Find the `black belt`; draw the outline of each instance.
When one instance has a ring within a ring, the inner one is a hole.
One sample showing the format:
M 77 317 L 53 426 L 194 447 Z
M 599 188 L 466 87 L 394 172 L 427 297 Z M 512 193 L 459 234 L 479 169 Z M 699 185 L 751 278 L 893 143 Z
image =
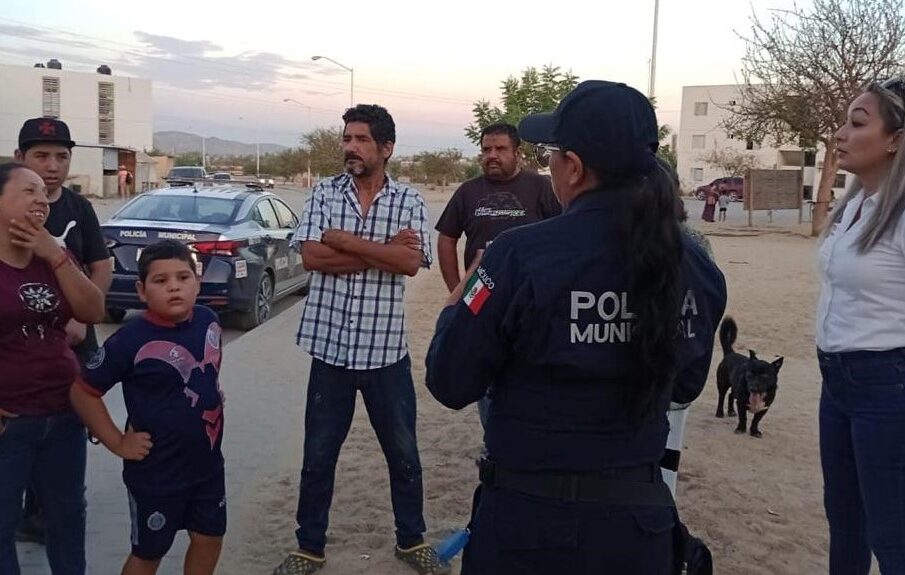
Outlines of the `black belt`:
M 503 467 L 487 459 L 479 461 L 479 475 L 481 483 L 486 487 L 508 489 L 529 495 L 569 502 L 592 502 L 617 505 L 644 505 L 674 507 L 675 503 L 669 489 L 663 481 L 660 469 L 657 465 L 647 465 L 623 468 L 615 468 L 585 473 L 564 473 L 514 470 Z

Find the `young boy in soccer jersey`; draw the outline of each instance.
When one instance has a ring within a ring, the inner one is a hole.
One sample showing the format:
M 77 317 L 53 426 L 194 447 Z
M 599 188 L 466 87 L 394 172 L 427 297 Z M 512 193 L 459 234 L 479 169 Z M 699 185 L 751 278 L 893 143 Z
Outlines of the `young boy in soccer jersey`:
M 213 311 L 195 303 L 201 286 L 190 251 L 182 243 L 166 240 L 145 248 L 139 259 L 138 294 L 149 310 L 118 330 L 86 365 L 82 376 L 72 387 L 70 395 L 74 407 L 94 436 L 124 461 L 123 477 L 129 493 L 132 528 L 132 551 L 122 571 L 123 575 L 153 575 L 172 544 L 177 531 L 187 529 L 191 542 L 186 555 L 185 573 L 212 574 L 217 564 L 226 527 L 224 468 L 221 446 L 223 422 L 223 401 L 218 379 L 221 360 L 221 328 Z M 125 434 L 115 426 L 101 397 L 120 381 L 128 415 Z

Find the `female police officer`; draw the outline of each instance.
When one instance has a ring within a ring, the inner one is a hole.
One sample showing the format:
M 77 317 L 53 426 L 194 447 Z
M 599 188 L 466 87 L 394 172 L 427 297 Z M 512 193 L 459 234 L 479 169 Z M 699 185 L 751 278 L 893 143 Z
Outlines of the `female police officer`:
M 710 366 L 714 334 L 725 307 L 724 277 L 701 249 L 681 234 L 676 220 L 674 192 L 668 175 L 656 165 L 657 127 L 653 108 L 642 94 L 623 84 L 586 80 L 565 97 L 553 113 L 528 116 L 518 127 L 523 140 L 544 144 L 556 194 L 564 209 L 562 216 L 505 232 L 489 247 L 480 264 L 451 297 L 440 316 L 427 359 L 427 386 L 443 405 L 459 410 L 489 393 L 491 401 L 485 439 L 488 457 L 480 465 L 481 492 L 471 521 L 472 535 L 463 560 L 463 575 L 525 573 L 629 573 L 637 575 L 671 573 L 676 566 L 673 549 L 674 502 L 658 470 L 668 431 L 666 412 L 669 402 L 690 403 L 701 392 Z

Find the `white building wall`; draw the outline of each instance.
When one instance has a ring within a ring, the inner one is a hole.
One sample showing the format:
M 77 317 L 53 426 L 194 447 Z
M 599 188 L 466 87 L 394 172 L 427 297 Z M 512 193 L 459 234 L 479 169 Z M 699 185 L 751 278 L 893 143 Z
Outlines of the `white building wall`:
M 59 118 L 67 123 L 75 142 L 70 177 L 72 182 L 81 182 L 83 194 L 102 195 L 103 187 L 102 149 L 90 147 L 99 145 L 98 86 L 100 82 L 112 82 L 114 86 L 114 111 L 113 146 L 149 152 L 153 146 L 152 84 L 150 80 L 113 75 L 8 65 L 0 65 L 0 137 L 0 156 L 12 156 L 17 146 L 18 132 L 26 119 L 44 116 L 43 99 L 43 77 L 59 77 Z
M 756 156 L 761 168 L 780 169 L 800 169 L 801 149 L 795 145 L 772 146 L 766 141 L 761 147 L 755 143 L 752 150 L 747 149 L 747 142 L 729 138 L 722 126 L 723 121 L 730 115 L 728 108 L 732 103 L 741 99 L 741 93 L 736 85 L 718 85 L 714 86 L 684 86 L 677 144 L 677 169 L 684 191 L 690 191 L 726 175 L 718 168 L 707 164 L 702 158 L 710 151 L 728 149 Z M 821 145 L 817 150 L 815 167 L 805 169 L 804 184 L 812 186 L 816 193 L 823 161 L 824 150 Z M 851 174 L 845 174 L 846 186 L 851 180 Z M 706 103 L 706 115 L 700 112 Z M 841 192 L 841 187 L 835 189 L 837 197 Z

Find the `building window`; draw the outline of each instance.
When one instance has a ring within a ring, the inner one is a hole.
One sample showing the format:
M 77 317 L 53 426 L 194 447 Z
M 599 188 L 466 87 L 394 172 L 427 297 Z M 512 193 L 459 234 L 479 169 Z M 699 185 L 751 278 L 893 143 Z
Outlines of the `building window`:
M 845 188 L 846 184 L 846 174 L 842 173 L 837 173 L 834 181 L 833 188 Z
M 114 84 L 110 82 L 98 82 L 98 115 L 99 121 L 98 142 L 101 144 L 110 145 L 114 144 Z
M 746 150 L 753 150 L 754 148 L 754 144 L 753 140 L 749 139 L 747 139 L 746 142 Z
M 806 150 L 804 153 L 804 165 L 807 167 L 814 167 L 816 163 L 816 151 L 812 150 Z
M 704 135 L 692 135 L 692 149 L 704 149 L 706 140 Z
M 729 100 L 728 103 L 729 106 L 736 106 L 737 104 L 736 100 Z
M 43 77 L 43 87 L 42 91 L 43 95 L 42 102 L 43 111 L 42 116 L 52 118 L 60 118 L 60 85 L 59 78 L 55 77 Z
M 695 182 L 699 182 L 703 181 L 703 168 L 692 168 L 691 170 L 692 180 Z
M 695 102 L 694 107 L 694 116 L 706 116 L 708 113 L 708 102 Z

